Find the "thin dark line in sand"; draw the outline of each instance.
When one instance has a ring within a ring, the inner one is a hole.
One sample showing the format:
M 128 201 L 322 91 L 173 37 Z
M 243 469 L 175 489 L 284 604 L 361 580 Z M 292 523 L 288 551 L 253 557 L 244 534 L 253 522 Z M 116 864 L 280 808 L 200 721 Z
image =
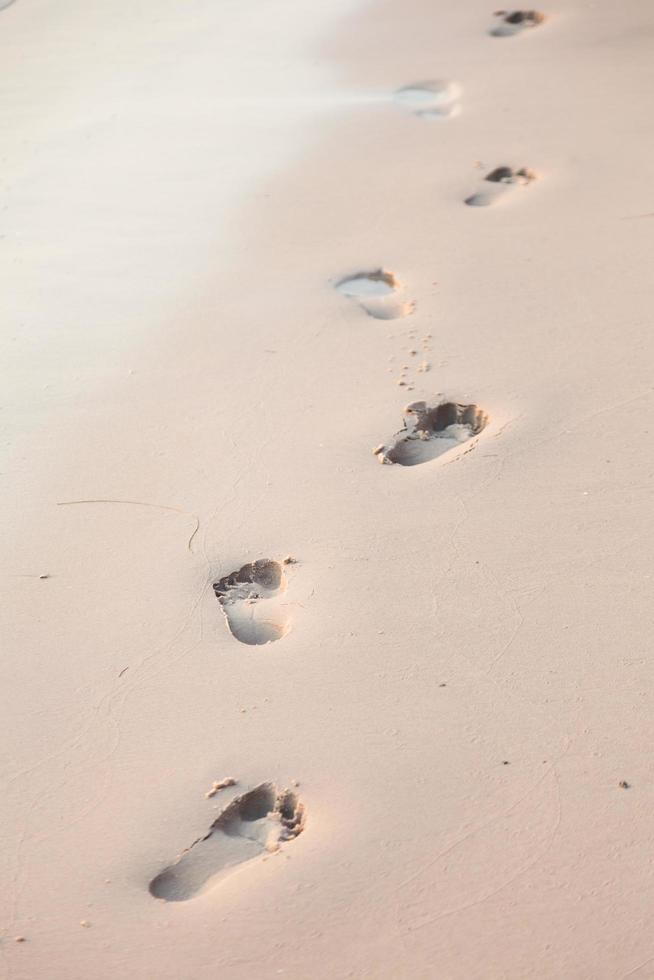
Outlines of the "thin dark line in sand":
M 200 527 L 200 520 L 198 516 L 173 506 L 153 504 L 153 503 L 139 501 L 98 498 L 99 499 L 88 499 L 57 502 L 57 506 L 66 506 L 82 504 L 125 504 L 137 506 L 141 506 L 170 511 L 193 517 L 196 521 L 196 525 L 188 541 L 187 547 L 188 551 L 192 551 L 191 544 Z

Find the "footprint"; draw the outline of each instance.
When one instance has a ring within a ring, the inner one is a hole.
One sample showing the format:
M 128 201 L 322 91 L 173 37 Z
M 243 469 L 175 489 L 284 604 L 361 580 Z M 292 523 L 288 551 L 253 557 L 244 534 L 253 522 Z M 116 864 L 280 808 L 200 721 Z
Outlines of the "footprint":
M 412 314 L 415 308 L 415 302 L 403 298 L 404 287 L 392 273 L 380 268 L 376 270 L 360 272 L 342 279 L 336 283 L 335 287 L 337 291 L 351 299 L 356 299 L 361 307 L 372 317 L 385 320 L 400 318 Z
M 430 408 L 423 400 L 410 404 L 405 410 L 404 428 L 396 435 L 391 447 L 380 446 L 374 451 L 380 462 L 390 464 L 397 463 L 404 466 L 411 466 L 430 461 L 455 449 L 479 434 L 488 423 L 488 417 L 476 404 L 464 405 L 446 401 Z
M 213 886 L 242 864 L 264 853 L 277 851 L 283 843 L 293 840 L 305 828 L 305 809 L 295 794 L 287 789 L 280 791 L 271 783 L 262 783 L 250 791 L 234 799 L 213 823 L 205 836 L 197 840 L 186 849 L 175 862 L 160 873 L 150 882 L 149 891 L 154 897 L 169 901 L 184 901 L 194 897 L 209 885 Z
M 522 168 L 515 170 L 507 166 L 499 166 L 486 175 L 481 189 L 465 199 L 465 204 L 472 206 L 489 206 L 501 198 L 513 187 L 527 185 L 536 178 L 535 173 L 527 168 Z
M 287 589 L 287 581 L 283 563 L 268 559 L 261 559 L 245 565 L 239 570 L 228 575 L 213 584 L 214 592 L 221 605 L 232 635 L 241 642 L 251 645 L 263 645 L 280 639 L 288 633 L 291 627 L 290 618 L 284 606 L 280 605 L 279 598 Z
M 495 12 L 495 16 L 500 19 L 490 31 L 490 35 L 498 37 L 512 36 L 521 32 L 526 29 L 535 27 L 539 25 L 545 20 L 545 16 L 537 10 L 519 11 L 509 11 L 502 10 Z
M 395 92 L 395 100 L 421 117 L 437 119 L 451 117 L 458 114 L 460 108 L 459 103 L 460 89 L 455 83 L 438 80 L 436 81 L 426 81 L 404 86 Z

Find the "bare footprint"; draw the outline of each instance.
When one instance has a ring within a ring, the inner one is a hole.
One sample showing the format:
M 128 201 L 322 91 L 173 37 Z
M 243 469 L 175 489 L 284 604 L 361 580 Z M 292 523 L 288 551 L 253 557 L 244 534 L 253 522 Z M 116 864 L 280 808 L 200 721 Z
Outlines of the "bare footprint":
M 305 825 L 305 809 L 293 792 L 286 790 L 278 791 L 273 783 L 262 783 L 250 791 L 234 799 L 213 823 L 205 836 L 197 840 L 179 856 L 175 862 L 160 873 L 150 882 L 149 891 L 154 897 L 169 901 L 184 901 L 192 898 L 209 886 L 215 885 L 242 864 L 264 853 L 277 851 L 283 843 L 291 841 L 301 833 Z
M 239 570 L 228 575 L 213 584 L 214 592 L 221 605 L 232 635 L 241 642 L 251 645 L 263 645 L 280 639 L 290 631 L 291 623 L 287 609 L 278 600 L 288 587 L 283 563 L 269 559 L 261 559 L 245 565 Z
M 439 80 L 435 81 L 425 81 L 405 86 L 395 92 L 395 100 L 421 117 L 439 119 L 455 116 L 459 111 L 459 100 L 460 92 L 459 88 L 455 83 Z
M 465 204 L 472 206 L 489 206 L 495 203 L 500 199 L 512 188 L 527 185 L 536 178 L 535 173 L 527 168 L 522 168 L 515 170 L 507 166 L 499 166 L 485 176 L 481 189 L 465 199 Z
M 381 446 L 374 450 L 380 462 L 390 464 L 397 463 L 404 466 L 411 466 L 430 461 L 455 449 L 479 434 L 488 423 L 488 417 L 476 404 L 464 405 L 447 401 L 430 408 L 423 400 L 410 404 L 405 410 L 404 428 L 396 435 L 390 447 Z
M 521 32 L 526 29 L 535 27 L 541 24 L 545 19 L 544 15 L 538 11 L 534 10 L 522 11 L 510 11 L 500 10 L 495 12 L 495 17 L 499 19 L 490 31 L 491 36 L 501 37 L 512 36 Z
M 381 269 L 359 272 L 339 280 L 335 286 L 336 290 L 347 297 L 358 301 L 360 306 L 372 317 L 385 320 L 399 318 L 412 314 L 415 308 L 415 302 L 403 298 L 404 287 L 392 273 Z

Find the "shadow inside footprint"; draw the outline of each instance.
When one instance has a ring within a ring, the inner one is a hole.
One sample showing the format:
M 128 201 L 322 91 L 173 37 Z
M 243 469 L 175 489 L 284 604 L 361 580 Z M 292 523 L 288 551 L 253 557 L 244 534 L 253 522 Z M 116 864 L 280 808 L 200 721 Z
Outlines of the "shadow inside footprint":
M 240 865 L 263 853 L 277 851 L 284 842 L 291 841 L 301 833 L 305 825 L 305 811 L 295 794 L 288 790 L 278 792 L 273 783 L 263 783 L 250 791 L 234 799 L 212 824 L 207 835 L 194 842 L 175 862 L 150 881 L 149 890 L 154 897 L 169 901 L 183 901 L 193 898 L 209 884 L 215 884 Z
M 290 631 L 290 619 L 285 609 L 279 602 L 279 597 L 286 589 L 286 578 L 282 563 L 267 559 L 261 559 L 245 565 L 239 570 L 228 575 L 213 584 L 214 592 L 221 605 L 231 632 L 236 639 L 248 645 L 263 645 L 280 639 Z
M 412 466 L 430 461 L 458 447 L 480 433 L 488 423 L 488 417 L 476 404 L 466 405 L 450 402 L 443 402 L 432 408 L 421 400 L 406 407 L 405 412 L 404 427 L 396 436 L 392 446 L 376 450 L 379 462 Z
M 540 25 L 546 19 L 541 12 L 534 10 L 526 11 L 497 11 L 495 15 L 499 20 L 490 31 L 491 36 L 500 37 L 512 36 L 526 29 Z
M 513 187 L 527 185 L 536 178 L 534 172 L 524 167 L 515 170 L 507 166 L 500 166 L 488 173 L 484 179 L 483 184 L 480 190 L 466 198 L 464 202 L 466 205 L 479 207 L 492 205 L 508 191 Z
M 361 272 L 346 277 L 338 281 L 335 286 L 336 290 L 346 297 L 357 300 L 360 306 L 372 317 L 385 320 L 403 317 L 412 313 L 416 303 L 404 299 L 402 295 L 404 287 L 392 273 L 381 269 Z
M 395 92 L 395 101 L 412 111 L 420 117 L 440 119 L 450 117 L 457 114 L 459 110 L 459 87 L 451 82 L 437 80 L 439 81 L 426 81 L 404 86 Z

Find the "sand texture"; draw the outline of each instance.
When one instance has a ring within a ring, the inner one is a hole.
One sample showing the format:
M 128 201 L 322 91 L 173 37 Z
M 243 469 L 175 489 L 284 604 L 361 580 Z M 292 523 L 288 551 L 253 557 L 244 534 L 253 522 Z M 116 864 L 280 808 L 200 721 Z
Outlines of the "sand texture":
M 12 980 L 652 980 L 654 880 L 652 488 L 654 169 L 654 7 L 643 0 L 574 0 L 533 12 L 441 0 L 144 0 L 122 5 L 91 0 L 16 0 L 0 4 L 0 206 L 2 408 L 0 978 Z

